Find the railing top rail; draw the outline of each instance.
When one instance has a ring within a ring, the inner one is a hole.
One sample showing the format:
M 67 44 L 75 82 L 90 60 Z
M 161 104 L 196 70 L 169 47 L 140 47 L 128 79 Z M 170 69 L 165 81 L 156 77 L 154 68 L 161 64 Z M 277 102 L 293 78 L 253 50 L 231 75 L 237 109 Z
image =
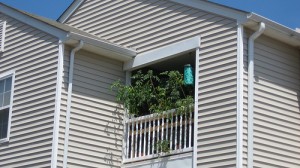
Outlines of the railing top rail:
M 172 110 L 168 110 L 161 113 L 155 113 L 143 116 L 131 118 L 132 119 L 128 119 L 124 122 L 129 123 L 140 121 L 148 120 L 150 118 L 154 118 L 167 115 L 169 114 L 173 114 L 176 113 L 176 109 L 170 109 Z M 190 112 L 191 108 L 190 107 L 194 106 L 192 105 L 188 108 L 187 112 Z
M 176 111 L 175 109 L 171 109 L 173 110 L 169 110 L 161 113 L 155 113 L 143 116 L 133 118 L 129 119 L 126 121 L 124 122 L 128 123 L 132 123 L 133 122 L 146 120 L 150 118 L 153 118 L 169 114 L 175 113 Z

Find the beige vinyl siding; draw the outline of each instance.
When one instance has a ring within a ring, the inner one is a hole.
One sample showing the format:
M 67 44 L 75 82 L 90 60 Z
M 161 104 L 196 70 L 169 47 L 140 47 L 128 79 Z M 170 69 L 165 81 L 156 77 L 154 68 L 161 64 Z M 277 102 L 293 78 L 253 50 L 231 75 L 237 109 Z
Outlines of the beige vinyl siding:
M 256 78 L 254 86 L 254 167 L 300 167 L 300 126 L 299 95 L 300 73 L 299 64 L 300 66 L 299 50 L 266 37 L 260 37 L 255 44 L 255 76 Z
M 236 69 L 237 63 L 237 33 L 233 20 L 231 26 L 227 25 L 221 28 L 215 30 L 211 30 L 215 33 L 208 35 L 202 34 L 202 42 L 200 50 L 199 73 L 199 102 L 198 106 L 199 110 L 198 123 L 198 143 L 197 147 L 198 159 L 197 158 L 198 167 L 236 167 L 236 77 L 237 73 Z
M 227 25 L 232 23 L 232 21 L 219 16 L 171 2 L 163 0 L 117 0 L 119 1 L 112 0 L 100 1 L 86 0 L 80 7 L 71 17 L 66 23 L 79 29 L 126 47 L 137 49 L 138 52 L 143 52 L 157 48 L 186 39 L 200 34 L 204 32 L 212 32 L 219 28 L 222 29 L 222 25 Z
M 68 154 L 68 167 L 93 167 L 97 168 L 114 167 L 120 167 L 122 156 L 123 112 L 115 101 L 115 94 L 110 89 L 111 84 L 118 79 L 125 80 L 125 73 L 122 69 L 123 65 L 122 62 L 116 61 L 109 58 L 93 54 L 85 51 L 81 51 L 75 55 L 73 89 L 71 111 L 70 130 Z M 66 109 L 69 60 L 69 52 L 66 52 L 64 59 L 64 81 L 62 99 L 59 151 L 59 166 L 62 166 L 65 121 Z
M 4 18 L 7 22 L 5 45 L 5 52 L 0 57 L 0 73 L 7 72 L 13 70 L 15 71 L 15 80 L 13 100 L 10 141 L 7 143 L 0 144 L 0 167 L 50 167 L 51 161 L 54 114 L 57 73 L 58 51 L 58 40 L 55 38 L 19 21 L 0 13 L 0 18 Z
M 254 104 L 254 167 L 300 167 L 300 125 L 299 96 L 300 73 L 299 64 L 300 66 L 299 50 L 270 38 L 261 35 L 255 42 L 255 63 Z M 247 131 L 247 96 L 245 94 L 244 104 L 244 120 L 244 131 Z M 247 137 L 244 133 L 244 165 L 247 166 L 247 156 L 246 149 Z M 244 82 L 245 82 L 244 93 L 247 94 L 247 72 L 245 72 Z M 245 35 L 248 37 L 251 32 L 247 30 Z M 245 46 L 247 45 L 247 41 L 245 41 Z M 247 63 L 245 60 L 245 66 Z
M 67 24 L 123 46 L 135 48 L 139 52 L 144 52 L 186 39 L 192 37 L 201 36 L 200 62 L 199 79 L 199 114 L 197 150 L 198 155 L 197 163 L 199 167 L 208 167 L 212 166 L 235 167 L 236 163 L 236 73 L 237 42 L 236 21 L 203 11 L 168 1 L 162 0 L 124 0 L 116 1 L 112 0 L 100 1 L 86 0 L 80 7 L 71 17 L 66 23 Z

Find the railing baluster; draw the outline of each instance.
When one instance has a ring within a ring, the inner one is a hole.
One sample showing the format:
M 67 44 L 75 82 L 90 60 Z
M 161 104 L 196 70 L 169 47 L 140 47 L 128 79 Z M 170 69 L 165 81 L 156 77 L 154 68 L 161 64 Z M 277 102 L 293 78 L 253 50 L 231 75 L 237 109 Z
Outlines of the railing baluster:
M 172 150 L 173 144 L 173 126 L 174 116 L 172 112 L 171 115 L 171 120 L 170 133 L 170 150 Z
M 175 120 L 175 128 L 174 126 L 175 130 L 175 150 L 177 150 L 177 124 L 178 116 L 175 112 L 175 117 L 176 115 Z
M 128 159 L 129 157 L 129 147 L 130 133 L 130 123 L 127 122 L 125 125 L 127 129 L 127 134 L 126 149 L 126 154 L 125 158 Z
M 169 141 L 168 136 L 168 131 L 169 133 L 168 129 L 169 122 L 168 118 L 169 120 L 168 116 L 169 118 L 169 113 L 166 113 L 166 140 Z
M 143 117 L 144 119 L 143 121 L 144 123 L 143 135 L 144 139 L 143 143 L 144 141 L 143 146 L 143 156 L 147 155 L 146 154 L 146 131 L 147 133 L 146 128 L 146 122 L 147 124 L 146 119 L 147 118 Z
M 190 112 L 189 121 L 189 147 L 193 147 L 191 146 L 192 138 L 192 112 Z
M 149 121 L 148 125 L 149 129 L 148 136 L 148 147 L 147 150 L 149 156 L 150 154 L 150 144 L 151 138 L 150 140 L 151 132 L 151 119 L 149 116 Z
M 182 120 L 183 118 L 181 113 L 180 115 L 180 136 L 179 145 L 179 149 L 182 149 L 182 139 L 183 129 L 182 124 L 183 124 Z
M 153 127 L 152 130 L 153 130 L 152 134 L 153 132 L 152 136 L 153 140 L 152 138 L 152 156 L 154 154 L 154 150 L 155 144 L 154 146 L 155 140 L 155 117 L 154 117 L 152 123 L 153 123 Z
M 157 115 L 158 120 L 157 129 L 158 130 L 157 133 L 157 142 L 156 143 L 157 147 L 156 151 L 157 149 L 157 153 L 159 153 L 158 149 L 158 145 L 157 144 L 161 141 L 159 140 L 160 134 L 160 115 Z
M 164 115 L 163 113 L 161 119 L 162 117 L 162 130 L 161 137 L 161 141 L 164 141 Z M 161 151 L 162 153 L 162 148 Z
M 139 135 L 139 151 L 138 156 L 141 157 L 142 151 L 141 146 L 142 148 L 142 129 L 143 131 L 142 126 L 142 121 L 140 121 Z
M 184 134 L 184 147 L 182 148 L 186 148 L 186 142 L 188 137 L 187 134 L 187 114 L 185 111 L 184 115 L 185 115 L 184 119 L 185 123 L 184 128 L 185 129 Z
M 133 158 L 134 153 L 134 149 L 133 151 L 134 147 L 133 149 L 134 145 L 134 121 L 132 121 L 131 134 L 131 153 L 130 158 Z
M 137 149 L 138 145 L 137 147 L 138 143 L 137 145 L 138 139 L 138 121 L 136 121 L 135 126 L 136 124 L 135 138 L 136 138 L 135 145 L 135 159 L 137 156 Z

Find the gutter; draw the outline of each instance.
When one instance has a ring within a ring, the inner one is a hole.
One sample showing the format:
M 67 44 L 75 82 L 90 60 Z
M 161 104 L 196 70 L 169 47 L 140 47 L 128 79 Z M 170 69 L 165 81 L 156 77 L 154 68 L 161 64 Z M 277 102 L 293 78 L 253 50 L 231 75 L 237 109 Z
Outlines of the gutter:
M 73 79 L 73 75 L 74 63 L 75 53 L 81 49 L 83 47 L 84 43 L 81 39 L 80 42 L 75 48 L 73 48 L 70 54 L 69 72 L 68 86 L 67 99 L 67 103 L 66 120 L 65 136 L 64 139 L 65 139 L 64 144 L 63 164 L 63 168 L 67 168 L 68 147 L 69 139 L 70 120 L 71 112 L 71 103 L 72 93 Z
M 266 27 L 264 22 L 261 22 L 259 26 L 260 26 L 258 31 L 257 31 L 249 37 L 248 42 L 248 168 L 253 168 L 253 138 L 254 138 L 253 133 L 253 129 L 254 123 L 253 125 L 254 113 L 253 109 L 254 107 L 254 40 L 257 38 L 264 32 L 265 28 Z
M 109 42 L 98 39 L 91 37 L 72 32 L 69 32 L 67 36 L 68 36 L 68 39 L 78 40 L 82 40 L 86 43 L 84 44 L 89 44 L 97 47 L 102 48 L 106 50 L 116 54 L 119 55 L 125 59 L 132 59 L 137 55 L 137 51 L 114 44 Z

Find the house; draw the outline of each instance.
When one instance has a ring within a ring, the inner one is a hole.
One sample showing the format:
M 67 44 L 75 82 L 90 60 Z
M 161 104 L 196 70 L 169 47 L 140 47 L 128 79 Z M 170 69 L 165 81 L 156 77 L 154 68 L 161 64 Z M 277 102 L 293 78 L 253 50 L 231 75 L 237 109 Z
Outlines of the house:
M 299 108 L 300 60 L 300 33 L 256 14 L 231 8 L 206 1 L 196 0 L 85 0 L 75 0 L 56 22 L 14 9 L 1 3 L 0 8 L 1 35 L 0 70 L 1 105 L 0 116 L 0 167 L 142 167 L 200 167 L 300 167 L 300 112 Z M 118 79 L 129 84 L 132 71 L 143 68 L 153 68 L 161 70 L 183 69 L 184 64 L 191 64 L 195 71 L 195 103 L 191 118 L 169 112 L 176 120 L 171 122 L 163 118 L 158 118 L 153 114 L 136 118 L 128 118 L 125 111 L 115 99 L 115 94 L 109 90 L 112 83 Z M 170 153 L 160 153 L 154 149 L 156 139 L 170 139 Z

